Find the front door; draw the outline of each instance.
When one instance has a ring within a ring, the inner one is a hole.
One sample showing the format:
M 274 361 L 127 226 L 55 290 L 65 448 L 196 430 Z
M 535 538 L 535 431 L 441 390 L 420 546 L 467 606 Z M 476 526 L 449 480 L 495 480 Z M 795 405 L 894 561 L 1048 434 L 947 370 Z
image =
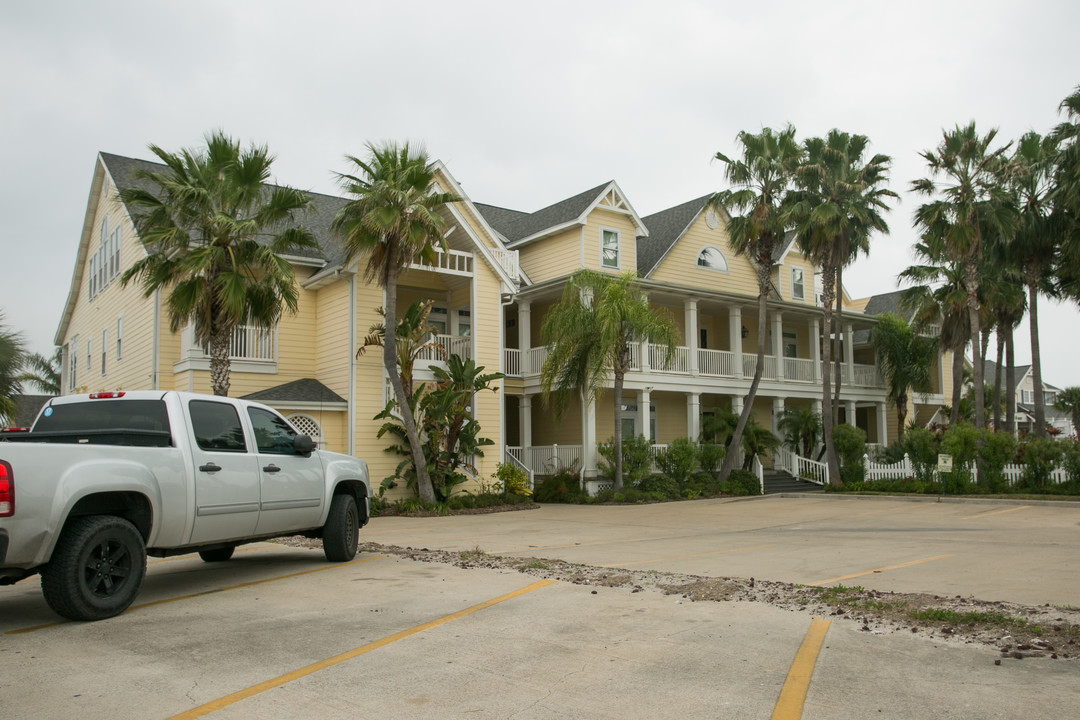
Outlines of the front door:
M 256 530 L 257 534 L 271 534 L 318 527 L 323 509 L 324 485 L 322 464 L 317 455 L 310 454 L 306 457 L 295 453 L 293 440 L 297 433 L 281 416 L 262 408 L 250 407 L 248 411 L 256 444 L 257 460 L 261 481 L 261 512 Z

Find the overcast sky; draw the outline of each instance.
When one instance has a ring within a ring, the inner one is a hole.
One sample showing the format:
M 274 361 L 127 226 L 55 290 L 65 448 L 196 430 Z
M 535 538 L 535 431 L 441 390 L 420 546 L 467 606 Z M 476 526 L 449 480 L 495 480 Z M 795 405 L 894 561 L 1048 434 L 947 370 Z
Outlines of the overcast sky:
M 0 3 L 0 310 L 8 327 L 22 332 L 33 351 L 50 354 L 69 286 L 98 150 L 151 160 L 150 142 L 171 151 L 198 146 L 211 128 L 271 147 L 276 181 L 308 190 L 336 193 L 332 170 L 347 171 L 344 154 L 363 155 L 365 141 L 411 139 L 445 162 L 473 200 L 525 211 L 535 210 L 614 178 L 642 217 L 724 187 L 721 164 L 710 161 L 716 151 L 734 155 L 736 133 L 793 123 L 800 139 L 839 129 L 869 136 L 873 150 L 894 158 L 891 187 L 903 197 L 889 217 L 892 234 L 873 238 L 871 254 L 844 274 L 846 289 L 857 298 L 897 289 L 896 274 L 913 261 L 911 216 L 919 201 L 906 189 L 926 172 L 918 152 L 936 146 L 945 128 L 975 120 L 981 132 L 996 126 L 1004 142 L 1032 129 L 1045 133 L 1060 120 L 1058 105 L 1080 82 L 1080 4 L 1074 0 L 861 2 L 670 0 L 659 2 L 331 2 L 282 0 L 152 2 L 42 1 Z M 1044 380 L 1059 386 L 1080 385 L 1080 310 L 1044 301 L 1040 305 Z M 1028 334 L 1018 333 L 1017 364 L 1030 362 Z

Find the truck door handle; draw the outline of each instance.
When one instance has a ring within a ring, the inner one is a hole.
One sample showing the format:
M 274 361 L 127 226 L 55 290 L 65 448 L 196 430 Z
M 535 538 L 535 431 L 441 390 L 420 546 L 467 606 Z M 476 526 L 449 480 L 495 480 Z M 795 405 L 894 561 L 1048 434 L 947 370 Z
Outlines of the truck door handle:
M 263 471 L 270 473 L 275 473 L 280 471 L 280 468 L 272 464 L 263 467 Z
M 216 472 L 221 470 L 221 467 L 211 462 L 200 466 L 199 469 L 202 472 Z

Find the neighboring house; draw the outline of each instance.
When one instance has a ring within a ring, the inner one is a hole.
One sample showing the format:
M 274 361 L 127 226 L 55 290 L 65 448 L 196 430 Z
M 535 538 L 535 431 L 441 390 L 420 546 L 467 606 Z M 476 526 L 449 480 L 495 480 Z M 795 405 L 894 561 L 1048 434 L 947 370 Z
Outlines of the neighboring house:
M 1035 408 L 1034 383 L 1031 364 L 1013 367 L 1013 374 L 1016 390 L 1016 417 L 1017 431 L 1022 434 L 1033 433 L 1035 428 Z M 1061 389 L 1048 383 L 1043 380 L 1043 398 L 1046 424 L 1060 432 L 1058 437 L 1071 438 L 1076 437 L 1076 429 L 1073 425 L 1070 413 L 1058 410 L 1053 406 Z M 984 366 L 984 382 L 993 385 L 997 366 L 995 362 L 987 360 Z M 1002 393 L 1006 392 L 1007 385 L 1005 376 L 1006 368 L 1002 367 Z
M 27 428 L 32 426 L 43 406 L 55 396 L 48 395 L 32 395 L 24 394 L 16 398 L 16 409 L 14 414 L 8 421 L 7 425 L 10 427 L 22 427 Z
M 641 218 L 613 180 L 531 213 L 474 203 L 442 164 L 437 164 L 438 186 L 463 198 L 445 209 L 449 249 L 433 264 L 413 265 L 400 279 L 398 308 L 422 297 L 436 301 L 429 319 L 444 349 L 506 374 L 498 393 L 479 393 L 472 408 L 486 435 L 496 443 L 477 463 L 480 479 L 486 480 L 508 456 L 539 473 L 563 466 L 596 474 L 596 444 L 613 437 L 610 390 L 599 402 L 573 408 L 556 423 L 541 398 L 539 372 L 547 351 L 540 343 L 540 328 L 570 274 L 583 267 L 612 273 L 637 271 L 652 304 L 668 313 L 681 330 L 676 360 L 662 367 L 659 352 L 644 343 L 634 348 L 634 370 L 627 375 L 622 403 L 627 414 L 620 432 L 644 435 L 658 445 L 699 434 L 701 417 L 721 407 L 739 411 L 753 373 L 759 332 L 766 335 L 767 358 L 753 413 L 772 429 L 785 407 L 804 406 L 820 410 L 821 307 L 816 269 L 789 241 L 776 254 L 767 324 L 757 327 L 757 285 L 749 262 L 732 251 L 721 215 L 704 209 L 705 197 Z M 356 261 L 346 266 L 328 226 L 346 199 L 311 193 L 314 210 L 300 220 L 315 232 L 322 252 L 290 257 L 300 286 L 299 312 L 285 315 L 273 330 L 240 329 L 233 339 L 231 392 L 273 405 L 326 448 L 365 457 L 376 481 L 392 473 L 397 460 L 376 437 L 388 389 L 379 353 L 355 354 L 384 303 L 382 288 L 364 282 Z M 117 186 L 134 185 L 137 168 L 162 170 L 157 164 L 101 153 L 97 160 L 69 294 L 55 339 L 63 349 L 63 392 L 125 389 L 210 390 L 207 353 L 193 341 L 190 327 L 171 333 L 161 293 L 146 299 L 137 285 L 120 286 L 120 273 L 143 254 L 127 209 L 115 199 Z M 872 443 L 892 439 L 883 383 L 865 335 L 875 320 L 856 305 L 845 311 L 839 325 L 844 376 L 840 419 L 864 427 Z M 434 352 L 418 365 L 417 378 L 426 379 L 442 356 Z

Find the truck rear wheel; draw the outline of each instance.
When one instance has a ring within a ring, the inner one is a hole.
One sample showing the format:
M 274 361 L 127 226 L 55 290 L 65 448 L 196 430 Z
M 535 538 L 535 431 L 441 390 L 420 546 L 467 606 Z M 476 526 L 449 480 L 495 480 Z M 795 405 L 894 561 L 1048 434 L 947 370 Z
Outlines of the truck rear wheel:
M 359 529 L 359 516 L 355 498 L 348 493 L 333 495 L 327 519 L 323 529 L 323 547 L 326 558 L 332 562 L 344 562 L 354 559 L 357 550 Z
M 42 571 L 42 589 L 46 601 L 53 611 L 65 618 L 82 621 L 100 620 L 118 615 L 130 606 L 139 591 L 146 570 L 146 552 L 142 537 L 130 522 L 120 517 L 102 515 L 77 518 L 72 520 L 62 533 L 50 561 Z

